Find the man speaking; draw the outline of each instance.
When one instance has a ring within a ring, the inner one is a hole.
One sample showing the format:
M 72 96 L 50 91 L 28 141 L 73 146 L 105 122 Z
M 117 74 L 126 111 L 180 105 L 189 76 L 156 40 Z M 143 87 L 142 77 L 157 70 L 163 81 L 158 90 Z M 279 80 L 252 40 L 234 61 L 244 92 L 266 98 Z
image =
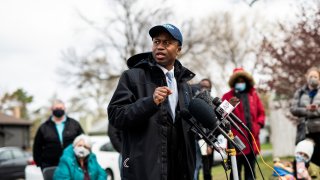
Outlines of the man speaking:
M 194 77 L 194 73 L 185 68 L 181 64 L 176 58 L 180 54 L 183 41 L 182 35 L 179 29 L 171 24 L 157 25 L 150 29 L 149 33 L 152 39 L 152 53 L 143 53 L 132 56 L 127 62 L 129 69 L 122 74 L 115 92 L 108 107 L 108 114 L 110 122 L 116 128 L 121 129 L 123 133 L 122 156 L 122 179 L 139 180 L 193 180 L 195 165 L 195 135 L 189 130 L 190 126 L 180 116 L 179 111 L 187 107 L 192 97 L 191 87 L 186 82 Z

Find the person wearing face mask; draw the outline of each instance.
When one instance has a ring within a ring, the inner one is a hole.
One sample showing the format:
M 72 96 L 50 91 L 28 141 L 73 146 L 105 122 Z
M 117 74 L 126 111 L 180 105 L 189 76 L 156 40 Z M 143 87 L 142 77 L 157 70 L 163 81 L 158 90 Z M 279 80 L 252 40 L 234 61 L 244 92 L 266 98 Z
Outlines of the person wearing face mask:
M 54 173 L 53 179 L 56 180 L 66 179 L 71 180 L 104 180 L 108 178 L 106 173 L 97 162 L 96 156 L 91 150 L 91 143 L 89 138 L 87 135 L 81 134 L 75 138 L 72 145 L 70 145 L 63 151 L 63 155 L 60 159 L 59 164 Z
M 297 117 L 296 121 L 297 127 L 296 143 L 298 148 L 299 143 L 306 141 L 311 141 L 314 145 L 311 147 L 314 148 L 310 154 L 311 158 L 308 158 L 308 161 L 305 161 L 306 168 L 307 166 L 308 168 L 310 161 L 320 167 L 320 91 L 320 73 L 319 69 L 315 67 L 311 67 L 306 74 L 306 84 L 304 85 L 296 91 L 293 98 L 291 102 L 290 111 L 293 115 Z
M 70 145 L 77 136 L 83 133 L 83 130 L 80 125 L 77 121 L 67 116 L 65 112 L 66 109 L 64 103 L 60 100 L 54 100 L 51 108 L 52 114 L 45 122 L 40 125 L 35 136 L 33 147 L 33 157 L 36 164 L 38 166 L 43 170 L 45 168 L 58 165 L 59 159 L 62 155 L 63 149 Z
M 295 154 L 294 173 L 296 178 L 300 180 L 301 179 L 307 180 L 311 180 L 311 175 L 308 170 L 306 166 L 307 164 L 310 160 L 314 150 L 314 143 L 312 140 L 308 139 L 304 140 L 303 140 L 298 143 L 295 149 Z
M 265 121 L 265 114 L 263 105 L 254 87 L 254 81 L 252 76 L 242 68 L 235 68 L 230 78 L 228 83 L 231 89 L 231 90 L 223 95 L 222 100 L 230 101 L 231 98 L 236 97 L 240 100 L 240 104 L 235 108 L 233 112 L 250 130 L 253 135 L 256 142 L 258 146 L 253 146 L 254 153 L 251 151 L 248 143 L 246 139 L 237 130 L 233 128 L 231 129 L 234 135 L 239 137 L 246 147 L 243 151 L 245 158 L 242 153 L 237 152 L 237 162 L 239 177 L 241 180 L 241 171 L 244 166 L 244 179 L 248 180 L 255 179 L 252 175 L 249 165 L 246 160 L 245 157 L 247 158 L 249 162 L 255 176 L 254 170 L 255 168 L 255 157 L 260 149 L 260 144 L 259 137 L 260 129 L 264 127 Z M 245 129 L 240 126 L 240 127 L 250 142 L 254 142 L 251 136 Z

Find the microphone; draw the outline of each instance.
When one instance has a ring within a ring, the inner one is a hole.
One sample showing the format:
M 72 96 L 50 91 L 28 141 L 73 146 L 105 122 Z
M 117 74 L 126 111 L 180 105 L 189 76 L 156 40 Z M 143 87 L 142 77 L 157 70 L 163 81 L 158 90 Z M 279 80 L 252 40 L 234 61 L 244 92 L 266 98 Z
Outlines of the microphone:
M 189 104 L 188 109 L 192 116 L 201 123 L 204 127 L 209 129 L 210 130 L 215 130 L 215 128 L 219 126 L 217 124 L 218 120 L 212 108 L 203 100 L 198 98 L 195 98 L 191 100 Z
M 213 102 L 213 98 L 211 96 L 209 91 L 205 90 L 202 91 L 197 94 L 196 94 L 195 98 L 198 98 L 203 100 L 210 106 L 214 108 Z
M 191 115 L 205 127 L 212 131 L 212 133 L 216 130 L 217 130 L 239 150 L 241 151 L 246 147 L 242 144 L 240 144 L 241 148 L 237 143 L 235 143 L 233 139 L 231 139 L 228 135 L 218 124 L 218 120 L 213 110 L 213 108 L 208 105 L 204 100 L 197 98 L 191 100 L 189 105 L 188 108 L 189 111 Z
M 215 137 L 208 135 L 210 136 L 207 136 L 203 129 L 197 123 L 193 121 L 195 119 L 192 119 L 193 117 L 189 112 L 187 109 L 182 109 L 180 112 L 181 117 L 185 120 L 186 120 L 189 125 L 193 127 L 192 128 L 191 130 L 198 135 L 199 135 L 201 139 L 204 139 L 206 143 L 210 145 L 218 152 L 219 152 L 219 148 L 215 145 L 214 141 Z
M 217 105 L 217 110 L 216 110 L 223 118 L 224 120 L 227 116 L 227 118 L 235 127 L 238 131 L 240 129 L 236 124 L 234 121 L 234 120 L 238 123 L 242 125 L 247 131 L 250 131 L 248 127 L 233 113 L 232 112 L 236 106 L 240 103 L 238 99 L 236 98 L 231 98 L 232 101 L 234 105 L 230 104 L 227 100 L 224 100 L 223 103 L 219 97 L 214 97 L 216 98 L 213 98 L 212 102 L 216 107 Z
M 243 123 L 242 122 L 237 116 L 235 116 L 232 112 L 233 109 L 229 109 L 229 108 L 234 106 L 235 107 L 239 104 L 239 100 L 237 98 L 233 98 L 229 99 L 232 100 L 233 104 L 234 105 L 232 105 L 226 101 L 226 102 L 222 105 L 226 107 L 222 107 L 218 108 L 222 103 L 223 103 L 219 97 L 212 98 L 209 92 L 207 91 L 203 91 L 201 92 L 194 97 L 197 98 L 201 99 L 207 103 L 210 107 L 211 106 L 214 110 L 216 106 L 218 110 L 219 115 L 222 115 L 223 119 L 226 117 L 223 117 L 228 115 L 232 117 L 230 118 L 237 119 L 235 120 L 239 123 Z
M 235 115 L 232 112 L 236 106 L 240 103 L 239 99 L 234 97 L 230 99 L 232 103 L 231 102 L 232 105 L 229 104 L 228 101 L 224 102 L 224 103 L 221 108 L 220 105 L 223 103 L 219 97 L 212 98 L 209 92 L 207 91 L 203 91 L 198 94 L 195 97 L 203 100 L 211 107 L 217 111 L 219 116 L 221 116 L 221 120 L 225 119 L 226 118 L 235 128 L 243 134 L 242 130 L 239 127 L 234 121 L 233 119 L 239 123 L 247 130 L 249 130 L 249 128 Z
M 239 127 L 233 120 L 234 119 L 239 123 L 241 124 L 243 128 L 245 128 L 247 132 L 250 132 L 249 128 L 235 115 L 231 112 L 227 111 L 230 109 L 233 109 L 229 107 L 232 106 L 229 102 L 225 100 L 222 102 L 220 98 L 217 97 L 213 99 L 213 104 L 217 106 L 217 111 L 219 114 L 220 112 L 222 116 L 225 115 L 227 120 L 234 126 L 241 135 L 245 138 L 249 145 L 251 151 L 254 152 L 252 145 L 247 137 L 244 133 Z M 230 101 L 233 104 L 237 105 L 239 104 L 239 100 L 236 98 L 231 98 Z

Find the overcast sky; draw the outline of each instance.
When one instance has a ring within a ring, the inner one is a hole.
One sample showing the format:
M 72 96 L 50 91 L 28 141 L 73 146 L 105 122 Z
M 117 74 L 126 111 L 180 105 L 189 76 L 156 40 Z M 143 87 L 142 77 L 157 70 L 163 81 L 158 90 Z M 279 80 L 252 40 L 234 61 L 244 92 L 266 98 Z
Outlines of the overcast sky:
M 61 77 L 57 73 L 57 67 L 61 65 L 61 51 L 65 50 L 70 47 L 75 47 L 78 49 L 88 49 L 93 44 L 97 34 L 80 19 L 76 12 L 79 10 L 86 16 L 97 21 L 103 21 L 103 17 L 108 14 L 108 5 L 106 0 L 1 0 L 0 5 L 0 97 L 5 92 L 11 92 L 19 88 L 25 89 L 29 94 L 34 96 L 34 102 L 33 107 L 38 107 L 43 105 L 47 105 L 49 98 L 56 94 L 63 100 L 67 100 L 70 95 L 76 93 L 61 84 Z M 169 1 L 176 12 L 185 18 L 195 18 L 200 17 L 213 10 L 231 8 L 236 11 L 246 11 L 249 9 L 241 8 L 247 5 L 242 0 L 178 0 L 176 1 Z M 285 0 L 260 9 L 268 10 L 271 19 L 275 16 L 285 16 L 288 8 Z M 255 6 L 261 6 L 264 2 L 256 2 Z M 231 4 L 235 2 L 243 2 L 241 3 Z M 277 2 L 271 0 L 269 2 Z

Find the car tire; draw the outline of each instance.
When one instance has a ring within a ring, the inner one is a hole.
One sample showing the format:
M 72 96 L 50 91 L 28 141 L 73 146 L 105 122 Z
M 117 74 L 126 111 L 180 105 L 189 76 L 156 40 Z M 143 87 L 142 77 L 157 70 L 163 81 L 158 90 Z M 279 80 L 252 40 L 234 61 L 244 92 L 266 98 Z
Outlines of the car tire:
M 105 170 L 107 174 L 107 180 L 114 180 L 114 176 L 112 170 L 108 169 Z

